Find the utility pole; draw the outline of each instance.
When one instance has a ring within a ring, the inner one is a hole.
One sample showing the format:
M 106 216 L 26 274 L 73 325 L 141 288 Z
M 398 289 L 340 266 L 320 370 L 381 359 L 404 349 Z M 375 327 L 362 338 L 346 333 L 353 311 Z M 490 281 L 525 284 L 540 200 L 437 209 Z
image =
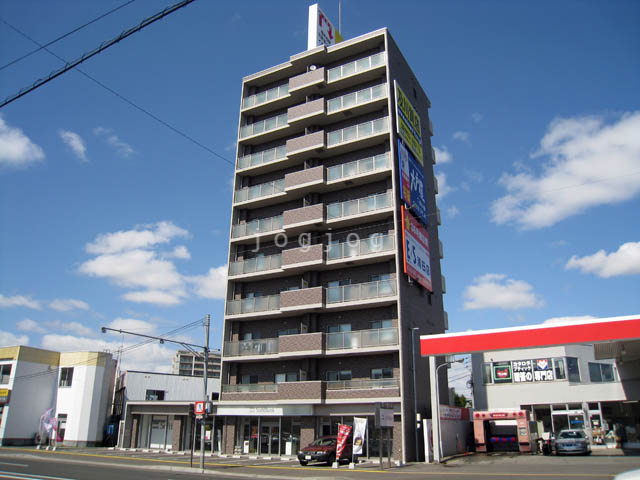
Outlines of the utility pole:
M 204 358 L 204 371 L 203 375 L 204 381 L 204 394 L 205 410 L 201 425 L 201 445 L 200 468 L 203 472 L 205 467 L 204 463 L 205 459 L 205 445 L 206 423 L 208 405 L 208 394 L 207 390 L 208 384 L 209 337 L 210 323 L 210 316 L 208 313 L 205 317 L 205 335 Z

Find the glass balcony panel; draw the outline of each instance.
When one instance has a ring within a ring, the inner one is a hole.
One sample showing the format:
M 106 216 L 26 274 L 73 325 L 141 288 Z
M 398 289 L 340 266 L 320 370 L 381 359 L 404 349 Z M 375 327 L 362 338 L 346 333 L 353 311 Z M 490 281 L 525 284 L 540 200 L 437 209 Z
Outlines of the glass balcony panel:
M 363 124 L 358 125 L 358 137 L 360 138 L 371 135 L 373 130 L 371 121 Z
M 342 142 L 342 130 L 336 130 L 338 131 L 333 131 L 328 133 L 327 138 L 327 143 L 328 145 L 332 145 L 337 144 Z
M 284 96 L 288 94 L 288 83 L 285 83 L 279 87 L 279 96 Z
M 357 71 L 360 72 L 365 70 L 369 68 L 370 64 L 370 59 L 371 58 L 368 57 L 357 60 L 356 64 L 357 66 Z
M 277 117 L 272 117 L 267 119 L 266 119 L 264 123 L 265 123 L 264 130 L 267 131 L 271 130 L 277 127 Z
M 271 256 L 271 266 L 269 266 L 273 269 L 281 268 L 282 262 L 282 254 L 279 254 Z
M 349 285 L 343 286 L 343 300 L 345 302 L 357 300 L 360 296 L 360 285 L 359 284 L 355 285 Z
M 265 102 L 267 98 L 267 92 L 265 91 L 261 92 L 259 92 L 259 93 L 255 95 L 255 102 L 256 104 L 260 104 Z
M 351 107 L 356 104 L 356 94 L 355 92 L 343 96 L 342 99 L 343 108 L 347 108 Z
M 274 100 L 278 98 L 278 89 L 276 88 L 272 89 L 271 89 L 266 92 L 266 101 L 270 101 Z
M 359 244 L 358 240 L 353 242 L 347 242 L 342 244 L 343 246 L 343 257 L 354 257 L 358 255 L 359 255 Z
M 384 131 L 387 127 L 387 117 L 383 117 L 385 118 L 380 118 L 373 121 L 373 129 L 374 133 L 378 133 Z
M 328 80 L 331 81 L 339 79 L 342 76 L 341 71 L 341 67 L 335 67 L 337 68 L 333 68 L 328 71 Z
M 239 189 L 241 190 L 236 190 L 234 194 L 234 202 L 241 202 L 246 200 L 247 194 L 246 189 Z
M 327 254 L 329 260 L 333 260 L 337 259 L 342 258 L 342 251 L 341 244 L 332 244 L 328 245 L 328 250 Z
M 343 208 L 342 216 L 346 216 L 353 215 L 359 213 L 358 206 L 358 200 L 354 200 L 350 201 L 347 201 L 342 204 Z
M 351 62 L 342 66 L 342 77 L 344 77 L 352 74 L 356 72 L 356 66 L 355 62 Z
M 376 155 L 375 158 L 375 167 L 376 169 L 380 169 L 388 167 L 388 154 L 384 154 Z
M 384 96 L 385 92 L 386 83 L 378 85 L 372 87 L 371 90 L 371 95 L 372 99 L 375 99 L 380 98 Z
M 247 168 L 250 164 L 251 159 L 249 156 L 245 156 L 243 157 L 239 157 L 238 160 L 238 168 L 241 169 Z
M 337 218 L 342 216 L 342 204 L 340 203 L 336 203 L 328 205 L 327 210 L 327 215 L 329 219 L 333 218 Z
M 369 158 L 363 159 L 358 162 L 358 168 L 359 172 L 357 173 L 366 173 L 372 171 L 374 168 L 374 161 L 373 156 Z
M 346 128 L 342 130 L 343 134 L 343 140 L 341 141 L 345 142 L 356 139 L 357 135 L 357 127 L 359 126 L 352 126 Z
M 327 347 L 330 349 L 344 349 L 344 332 L 337 332 L 335 333 L 329 333 L 327 336 Z
M 253 186 L 247 189 L 248 191 L 248 198 L 250 199 L 254 199 L 261 196 L 261 187 L 262 186 L 258 185 L 257 186 Z
M 327 101 L 327 109 L 328 113 L 331 113 L 341 108 L 341 98 L 339 97 L 337 98 L 331 99 Z
M 344 301 L 343 298 L 343 290 L 342 292 L 343 287 L 329 287 L 327 290 L 327 302 L 330 303 L 336 303 Z
M 383 63 L 384 55 L 383 51 L 370 57 L 370 63 L 371 67 L 374 67 L 379 65 Z
M 377 197 L 372 196 L 371 197 L 367 197 L 362 199 L 359 199 L 359 212 L 356 213 L 364 213 L 375 209 L 376 207 L 376 203 L 375 198 Z
M 276 147 L 275 151 L 276 157 L 276 159 L 281 159 L 286 158 L 286 145 L 281 145 L 283 146 Z
M 395 283 L 390 280 L 386 280 L 377 282 L 377 296 L 392 296 L 395 292 Z
M 261 154 L 260 163 L 264 163 L 272 161 L 275 159 L 275 150 L 271 149 L 261 152 Z
M 249 134 L 254 135 L 259 134 L 263 132 L 264 130 L 264 126 L 265 122 L 264 121 L 260 121 L 251 125 L 253 128 L 252 132 Z
M 340 178 L 342 178 L 342 167 L 343 166 L 339 165 L 338 166 L 330 167 L 327 170 L 327 179 L 330 181 L 336 180 Z
M 242 273 L 243 273 L 243 264 L 242 260 L 237 262 L 231 262 L 229 266 L 229 275 L 233 276 L 234 275 L 238 275 Z
M 260 222 L 260 221 L 255 220 L 257 221 L 251 221 L 245 224 L 246 226 L 246 230 L 245 234 L 247 235 L 251 235 L 255 234 L 259 232 Z
M 280 115 L 277 118 L 277 126 L 280 127 L 287 125 L 288 121 L 288 115 L 285 113 Z
M 275 181 L 274 184 L 274 193 L 277 193 L 284 192 L 285 188 L 285 182 L 284 177 L 283 179 Z
M 243 98 L 243 100 L 242 104 L 243 108 L 247 108 L 253 106 L 255 101 L 255 96 L 251 96 Z
M 257 267 L 257 259 L 255 258 L 250 258 L 252 259 L 245 260 L 244 263 L 243 273 L 253 273 L 256 271 Z
M 249 298 L 245 299 L 241 299 L 241 313 L 250 313 L 254 311 L 255 311 L 255 298 Z
M 247 125 L 242 127 L 241 126 L 241 130 L 240 134 L 241 138 L 247 137 L 247 136 L 251 135 L 252 130 L 252 126 L 251 125 Z
M 378 341 L 380 345 L 393 345 L 398 344 L 398 333 L 397 328 L 387 328 L 383 329 L 379 329 Z
M 358 167 L 357 162 L 350 162 L 348 163 L 343 165 L 343 176 L 346 177 L 357 175 L 358 171 Z
M 371 89 L 367 89 L 357 92 L 357 102 L 358 104 L 367 102 L 371 100 L 372 94 Z
M 241 301 L 236 300 L 232 300 L 227 302 L 227 314 L 231 315 L 240 314 L 241 312 Z
M 379 209 L 389 207 L 390 205 L 390 195 L 387 193 L 383 194 L 381 194 L 374 197 L 375 199 L 375 209 Z

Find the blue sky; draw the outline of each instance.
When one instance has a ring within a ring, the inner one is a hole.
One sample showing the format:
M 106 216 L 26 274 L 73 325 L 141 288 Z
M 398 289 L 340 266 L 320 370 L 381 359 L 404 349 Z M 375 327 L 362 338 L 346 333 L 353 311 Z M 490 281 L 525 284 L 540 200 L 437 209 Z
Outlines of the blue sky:
M 639 2 L 384 2 L 343 0 L 343 37 L 350 38 L 384 26 L 389 28 L 431 100 L 442 216 L 443 270 L 447 280 L 445 303 L 452 331 L 533 324 L 560 317 L 637 315 L 640 286 L 640 59 Z M 0 110 L 0 344 L 26 343 L 53 349 L 118 348 L 120 337 L 99 334 L 101 324 L 158 334 L 213 314 L 212 345 L 220 346 L 233 169 L 231 165 L 145 115 L 79 73 L 72 71 Z M 306 48 L 307 2 L 210 2 L 198 0 L 81 65 L 80 69 L 233 163 L 242 77 L 283 61 Z M 51 40 L 125 2 L 33 1 L 5 2 L 0 17 L 42 43 Z M 169 4 L 138 1 L 49 47 L 70 61 Z M 0 71 L 3 98 L 61 66 L 58 60 L 42 51 Z M 128 353 L 125 365 L 142 369 L 169 368 L 171 347 L 155 345 Z M 0 57 L 2 65 L 34 49 L 34 45 L 0 22 Z M 320 3 L 326 14 L 337 21 L 337 1 Z M 184 333 L 199 342 L 201 329 Z

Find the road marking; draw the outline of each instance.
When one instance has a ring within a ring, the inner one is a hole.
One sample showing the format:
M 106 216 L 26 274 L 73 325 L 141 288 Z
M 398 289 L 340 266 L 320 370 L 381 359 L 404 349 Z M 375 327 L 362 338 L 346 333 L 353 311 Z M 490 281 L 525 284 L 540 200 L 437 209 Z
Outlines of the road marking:
M 7 465 L 21 467 L 27 467 L 30 465 L 17 463 L 5 462 L 0 462 L 0 465 Z
M 75 480 L 61 477 L 57 477 L 35 474 L 24 474 L 16 472 L 12 472 L 0 471 L 0 478 L 4 478 L 26 480 L 42 480 Z

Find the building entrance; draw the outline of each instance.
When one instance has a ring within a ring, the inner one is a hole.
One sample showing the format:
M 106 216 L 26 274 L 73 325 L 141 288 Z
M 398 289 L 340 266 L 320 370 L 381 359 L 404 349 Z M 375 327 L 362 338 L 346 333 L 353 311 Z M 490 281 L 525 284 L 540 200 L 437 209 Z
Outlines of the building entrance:
M 260 454 L 265 455 L 267 454 L 272 455 L 279 455 L 280 439 L 280 428 L 278 418 L 274 421 L 267 421 L 263 420 L 261 423 L 260 446 Z

